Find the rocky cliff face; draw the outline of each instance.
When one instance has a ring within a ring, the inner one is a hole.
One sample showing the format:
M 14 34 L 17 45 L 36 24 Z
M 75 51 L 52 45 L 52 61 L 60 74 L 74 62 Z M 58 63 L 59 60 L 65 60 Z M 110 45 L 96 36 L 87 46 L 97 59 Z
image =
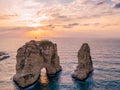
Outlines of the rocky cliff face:
M 89 45 L 86 43 L 84 43 L 78 52 L 78 64 L 77 68 L 72 75 L 72 77 L 73 77 L 79 80 L 84 80 L 88 77 L 89 73 L 93 71 L 93 64 L 91 58 Z
M 16 83 L 20 86 L 22 87 L 26 87 L 34 83 L 39 78 L 41 71 L 42 68 L 46 68 L 48 76 L 50 74 L 54 74 L 62 70 L 62 69 L 59 62 L 59 57 L 57 51 L 57 45 L 52 43 L 51 41 L 45 41 L 47 40 L 41 41 L 37 41 L 31 40 L 33 41 L 28 42 L 20 48 L 18 49 L 16 57 L 17 62 L 16 67 L 16 73 L 13 78 Z

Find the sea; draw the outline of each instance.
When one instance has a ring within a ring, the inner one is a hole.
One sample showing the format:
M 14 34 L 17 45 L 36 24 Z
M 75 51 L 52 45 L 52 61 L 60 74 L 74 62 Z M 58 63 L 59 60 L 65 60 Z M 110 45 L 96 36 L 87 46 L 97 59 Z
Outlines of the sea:
M 37 83 L 29 87 L 24 89 L 17 87 L 13 81 L 13 77 L 15 73 L 16 59 L 17 49 L 23 45 L 27 42 L 31 40 L 32 39 L 18 38 L 0 38 L 0 51 L 2 51 L 7 52 L 10 56 L 10 58 L 5 59 L 1 61 L 0 62 L 0 90 L 120 90 L 120 39 L 104 38 L 59 38 L 38 38 L 35 40 L 44 40 L 48 39 L 57 44 L 58 52 L 59 57 L 60 55 L 60 63 L 63 69 L 62 71 L 58 73 L 55 77 L 52 77 L 49 81 L 48 85 L 41 85 L 41 84 L 37 82 Z M 74 71 L 75 70 L 78 63 L 77 54 L 78 51 L 83 43 L 88 43 L 90 47 L 94 70 L 90 75 L 85 81 L 79 81 L 72 78 L 71 75 Z

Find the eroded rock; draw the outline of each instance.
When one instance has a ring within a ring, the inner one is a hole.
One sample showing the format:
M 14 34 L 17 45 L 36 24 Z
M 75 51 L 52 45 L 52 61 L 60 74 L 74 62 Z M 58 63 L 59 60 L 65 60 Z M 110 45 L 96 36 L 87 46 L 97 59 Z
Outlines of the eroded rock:
M 2 60 L 10 57 L 7 53 L 3 52 L 0 52 L 0 60 Z
M 16 67 L 16 73 L 13 78 L 16 83 L 20 86 L 22 87 L 26 87 L 32 84 L 36 81 L 37 81 L 39 77 L 41 72 L 40 72 L 43 67 L 46 68 L 48 76 L 50 74 L 54 74 L 62 70 L 62 69 L 59 62 L 59 57 L 57 51 L 57 45 L 52 43 L 51 41 L 47 41 L 45 40 L 41 41 L 37 41 L 31 40 L 33 41 L 28 42 L 20 48 L 18 49 L 16 57 L 17 62 Z
M 90 48 L 88 44 L 86 43 L 84 43 L 78 52 L 78 64 L 77 68 L 72 75 L 72 77 L 73 77 L 79 80 L 84 80 L 89 76 L 90 72 L 94 71 L 93 70 L 93 65 L 90 53 Z

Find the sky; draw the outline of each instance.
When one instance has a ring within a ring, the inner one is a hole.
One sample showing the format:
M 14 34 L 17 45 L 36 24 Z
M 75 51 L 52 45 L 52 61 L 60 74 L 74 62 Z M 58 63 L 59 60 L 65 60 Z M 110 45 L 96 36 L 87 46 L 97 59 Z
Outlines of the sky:
M 108 38 L 120 38 L 120 0 L 0 0 L 0 38 L 15 38 L 24 37 L 28 38 L 41 37 L 68 37 L 97 38 L 103 38 L 101 37 Z

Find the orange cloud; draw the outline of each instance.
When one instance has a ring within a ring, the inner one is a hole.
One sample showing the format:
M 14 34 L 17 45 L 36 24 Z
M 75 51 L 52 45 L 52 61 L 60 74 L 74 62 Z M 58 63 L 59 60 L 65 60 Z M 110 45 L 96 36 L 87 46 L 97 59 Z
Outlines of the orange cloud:
M 26 32 L 26 36 L 31 38 L 35 38 L 48 37 L 57 37 L 57 33 L 53 31 L 45 30 L 34 30 Z
M 111 0 L 113 1 L 107 0 L 100 0 L 102 1 L 96 0 L 72 0 L 69 2 L 62 0 L 57 0 L 59 1 L 54 0 L 50 1 L 51 0 L 13 0 L 9 3 L 8 4 L 9 0 L 1 0 L 0 3 L 0 11 L 1 9 L 0 16 L 0 27 L 6 27 L 4 28 L 0 28 L 1 34 L 2 36 L 6 35 L 3 33 L 9 30 L 12 35 L 16 34 L 18 34 L 14 36 L 26 34 L 22 36 L 31 37 L 59 37 L 70 36 L 77 37 L 81 36 L 82 33 L 84 35 L 82 36 L 89 35 L 96 35 L 96 38 L 99 33 L 102 37 L 102 35 L 107 36 L 112 36 L 112 33 L 120 32 L 120 9 L 118 8 L 114 8 L 114 5 L 120 0 Z M 108 35 L 107 35 L 107 31 L 112 32 Z M 120 37 L 117 33 L 116 35 Z M 20 34 L 17 33 L 19 32 Z

